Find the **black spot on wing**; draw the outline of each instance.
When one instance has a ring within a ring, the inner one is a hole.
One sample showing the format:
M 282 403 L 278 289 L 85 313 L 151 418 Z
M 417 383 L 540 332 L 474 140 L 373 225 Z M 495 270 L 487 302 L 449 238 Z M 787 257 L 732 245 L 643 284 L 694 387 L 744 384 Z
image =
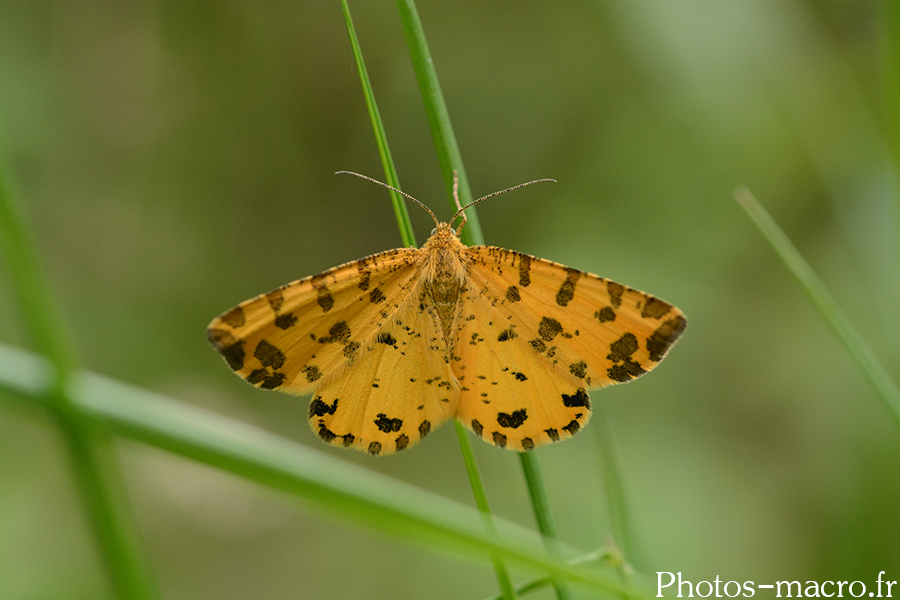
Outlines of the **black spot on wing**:
M 375 425 L 383 432 L 388 433 L 399 431 L 403 423 L 402 419 L 396 418 L 397 419 L 388 418 L 386 414 L 382 413 L 379 413 L 374 421 Z
M 263 339 L 257 345 L 254 351 L 254 355 L 264 367 L 271 367 L 274 369 L 280 369 L 283 365 L 285 361 L 285 355 L 275 346 Z
M 525 408 L 516 410 L 511 413 L 506 413 L 500 412 L 497 416 L 497 422 L 502 427 L 515 429 L 521 426 L 527 419 L 527 412 Z
M 405 434 L 401 434 L 395 439 L 396 449 L 398 451 L 404 450 L 408 447 L 409 443 L 409 438 Z
M 564 405 L 569 408 L 578 407 L 584 407 L 590 409 L 590 399 L 585 389 L 580 388 L 572 395 L 563 394 L 561 395 Z
M 304 374 L 307 380 L 307 382 L 312 383 L 318 380 L 323 376 L 317 367 L 313 365 L 305 365 L 301 370 Z
M 369 286 L 370 278 L 371 273 L 365 269 L 363 265 L 363 261 L 360 261 L 359 266 L 358 264 L 360 278 L 358 284 L 358 288 L 363 291 L 367 290 Z
M 375 304 L 382 303 L 386 298 L 386 297 L 380 288 L 374 288 L 369 294 L 370 301 Z
M 493 432 L 492 437 L 493 443 L 499 447 L 504 448 L 507 443 L 507 436 L 499 432 Z
M 524 450 L 527 451 L 532 450 L 535 446 L 534 441 L 530 437 L 526 437 L 521 440 L 521 444 Z
M 282 291 L 280 288 L 266 294 L 266 298 L 270 306 L 274 312 L 278 313 L 283 305 L 284 300 Z
M 519 255 L 519 285 L 522 287 L 526 287 L 531 284 L 530 277 L 530 272 L 532 257 L 527 255 Z
M 504 342 L 518 337 L 518 335 L 512 327 L 508 327 L 500 332 L 497 338 L 498 342 Z
M 538 328 L 538 332 L 542 340 L 548 342 L 552 340 L 563 331 L 563 328 L 559 321 L 555 319 L 547 317 L 543 317 Z
M 349 433 L 341 436 L 342 442 L 343 447 L 348 448 L 352 445 L 355 440 L 355 436 Z
M 220 353 L 226 362 L 233 371 L 237 371 L 243 368 L 243 364 L 245 359 L 244 341 L 234 336 L 231 332 L 221 329 L 212 328 L 207 330 L 207 336 L 208 340 L 215 350 Z
M 376 343 L 379 343 L 394 347 L 396 350 L 397 346 L 397 340 L 389 333 L 384 332 L 378 334 L 375 339 Z
M 382 447 L 381 443 L 376 441 L 372 441 L 369 445 L 367 449 L 368 452 L 373 455 L 377 455 L 381 453 Z
M 611 366 L 607 371 L 611 380 L 618 382 L 627 382 L 642 375 L 646 372 L 636 361 L 629 360 L 624 363 Z
M 563 427 L 562 429 L 567 432 L 571 435 L 573 435 L 579 431 L 580 427 L 580 423 L 576 420 L 572 420 L 569 424 Z
M 559 434 L 556 428 L 551 428 L 543 431 L 547 434 L 551 441 L 555 441 L 554 442 L 559 440 Z
M 328 289 L 324 285 L 318 288 L 318 293 L 317 302 L 320 306 L 324 312 L 328 312 L 334 305 L 334 301 Z
M 320 419 L 318 428 L 316 432 L 323 441 L 330 443 L 338 436 L 328 429 Z
M 565 281 L 561 286 L 556 295 L 556 301 L 558 305 L 563 307 L 567 306 L 568 302 L 572 300 L 574 296 L 576 283 L 581 276 L 581 272 L 570 268 L 566 268 L 566 272 L 567 276 Z
M 276 326 L 284 330 L 288 329 L 296 324 L 297 318 L 293 313 L 286 313 L 276 316 L 274 321 Z
M 585 361 L 578 361 L 580 362 L 570 364 L 569 369 L 571 374 L 581 379 L 585 379 L 586 373 L 587 365 Z
M 431 423 L 427 420 L 423 420 L 418 429 L 421 438 L 423 438 L 430 433 L 431 429 Z
M 509 287 L 508 287 L 505 293 L 505 297 L 507 301 L 513 302 L 517 302 L 521 300 L 521 297 L 518 288 L 514 285 Z
M 329 336 L 318 337 L 318 341 L 321 343 L 332 343 L 336 342 L 343 343 L 347 343 L 351 335 L 351 330 L 345 321 L 337 321 L 329 330 Z
M 650 360 L 657 362 L 661 360 L 671 346 L 680 336 L 686 328 L 686 319 L 682 316 L 678 316 L 664 322 L 647 340 L 647 348 Z
M 608 306 L 602 308 L 594 313 L 594 317 L 598 319 L 602 323 L 615 321 L 616 314 L 613 308 Z
M 246 381 L 263 389 L 274 389 L 282 385 L 285 379 L 285 375 L 280 372 L 271 372 L 271 374 L 267 368 L 263 368 L 259 369 L 255 369 L 247 376 Z
M 245 315 L 243 309 L 238 305 L 220 316 L 220 319 L 232 328 L 239 328 L 245 324 Z
M 483 436 L 483 426 L 478 420 L 474 419 L 471 422 L 471 427 L 474 433 L 479 436 Z
M 608 280 L 607 285 L 607 289 L 610 296 L 610 303 L 613 308 L 618 308 L 621 304 L 621 299 L 625 289 L 623 285 Z
M 524 373 L 520 372 L 512 372 L 511 375 L 513 375 L 516 380 L 521 381 L 525 381 L 528 379 L 526 375 Z
M 650 297 L 645 304 L 640 315 L 644 318 L 652 318 L 657 319 L 662 317 L 671 310 L 672 306 L 665 302 L 656 298 Z
M 620 382 L 626 382 L 641 375 L 646 372 L 640 365 L 630 357 L 638 348 L 638 343 L 636 337 L 631 333 L 627 333 L 610 345 L 610 354 L 606 357 L 614 363 L 607 371 L 610 378 L 615 381 Z
M 321 396 L 316 396 L 311 402 L 309 406 L 308 415 L 311 420 L 314 417 L 322 417 L 326 415 L 334 415 L 337 409 L 338 403 L 337 397 L 330 406 L 321 399 Z
M 546 351 L 546 345 L 541 339 L 536 338 L 529 340 L 529 344 L 533 347 L 533 349 L 539 353 L 542 353 Z
M 620 362 L 629 359 L 634 352 L 637 351 L 639 346 L 635 335 L 629 332 L 624 334 L 617 340 L 610 344 L 610 354 L 606 357 L 613 362 Z

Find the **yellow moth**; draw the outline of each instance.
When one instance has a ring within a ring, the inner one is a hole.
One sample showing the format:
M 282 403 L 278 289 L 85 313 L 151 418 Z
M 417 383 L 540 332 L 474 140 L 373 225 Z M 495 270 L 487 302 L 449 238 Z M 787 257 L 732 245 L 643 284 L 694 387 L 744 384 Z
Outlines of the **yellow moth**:
M 401 248 L 375 254 L 291 283 L 244 302 L 213 319 L 207 330 L 208 340 L 237 374 L 259 388 L 313 396 L 308 409 L 309 425 L 325 442 L 382 456 L 412 446 L 452 416 L 478 436 L 495 445 L 520 452 L 570 437 L 584 427 L 592 412 L 588 390 L 633 380 L 654 368 L 685 329 L 687 320 L 678 308 L 641 291 L 543 259 L 494 246 L 465 246 L 459 239 L 468 206 L 461 208 L 448 223 L 440 223 L 428 209 L 437 226 L 422 248 Z M 462 224 L 452 229 L 458 216 Z

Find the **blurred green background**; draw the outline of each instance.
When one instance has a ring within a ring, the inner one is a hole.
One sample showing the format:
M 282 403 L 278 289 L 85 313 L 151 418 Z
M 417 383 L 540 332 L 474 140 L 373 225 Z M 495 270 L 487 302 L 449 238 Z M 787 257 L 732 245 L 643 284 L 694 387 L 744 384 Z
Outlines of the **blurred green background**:
M 639 546 L 629 558 L 642 572 L 680 571 L 691 580 L 849 580 L 900 579 L 900 432 L 778 259 L 731 197 L 736 184 L 748 185 L 790 235 L 891 371 L 897 372 L 900 292 L 896 179 L 889 122 L 898 108 L 885 103 L 885 2 L 738 0 L 560 2 L 421 2 L 419 8 L 476 197 L 541 176 L 559 180 L 489 200 L 478 208 L 487 243 L 542 256 L 649 291 L 681 307 L 690 319 L 686 334 L 658 370 L 637 382 L 593 394 L 612 424 Z M 443 428 L 411 451 L 383 460 L 326 447 L 307 429 L 305 399 L 255 390 L 233 375 L 205 342 L 204 327 L 214 315 L 262 291 L 400 243 L 387 194 L 377 186 L 333 173 L 344 168 L 383 178 L 338 2 L 86 1 L 0 3 L 0 122 L 7 158 L 39 240 L 43 257 L 85 367 L 243 420 L 468 504 L 471 497 L 452 426 Z M 497 590 L 492 569 L 412 546 L 312 513 L 286 497 L 134 442 L 116 444 L 145 547 L 165 598 L 481 598 Z M 36 412 L 0 406 L 0 598 L 103 598 L 110 593 L 69 477 L 67 461 L 53 424 Z M 351 7 L 403 187 L 445 218 L 450 216 L 418 91 L 393 2 L 353 2 Z M 601 545 L 609 532 L 595 426 L 540 453 L 563 540 L 587 550 Z M 475 442 L 492 505 L 500 516 L 533 526 L 516 455 Z M 5 267 L 0 270 L 0 342 L 30 347 Z M 424 211 L 409 207 L 421 243 L 433 226 Z

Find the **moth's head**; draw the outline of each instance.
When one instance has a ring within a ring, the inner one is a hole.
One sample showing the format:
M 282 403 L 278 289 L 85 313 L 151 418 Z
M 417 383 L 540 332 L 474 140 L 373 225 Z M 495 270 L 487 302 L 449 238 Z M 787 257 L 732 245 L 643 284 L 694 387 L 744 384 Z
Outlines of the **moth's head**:
M 451 238 L 458 239 L 459 235 L 459 231 L 454 229 L 450 223 L 439 222 L 436 227 L 431 230 L 431 237 L 445 238 Z
M 453 229 L 449 223 L 442 222 L 437 224 L 437 226 L 431 230 L 430 235 L 432 236 L 436 234 L 440 231 L 443 235 L 445 232 L 455 237 L 459 237 L 459 231 Z

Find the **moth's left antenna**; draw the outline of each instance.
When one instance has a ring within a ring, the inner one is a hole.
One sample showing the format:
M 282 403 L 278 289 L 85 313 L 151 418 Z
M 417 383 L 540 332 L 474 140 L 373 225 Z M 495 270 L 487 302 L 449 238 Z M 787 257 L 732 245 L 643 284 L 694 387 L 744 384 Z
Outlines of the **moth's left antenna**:
M 433 212 L 424 204 L 415 198 L 399 189 L 368 176 L 350 171 L 339 171 L 334 174 L 347 174 L 356 176 L 369 181 L 393 191 L 418 204 L 428 212 L 437 226 L 439 223 Z

